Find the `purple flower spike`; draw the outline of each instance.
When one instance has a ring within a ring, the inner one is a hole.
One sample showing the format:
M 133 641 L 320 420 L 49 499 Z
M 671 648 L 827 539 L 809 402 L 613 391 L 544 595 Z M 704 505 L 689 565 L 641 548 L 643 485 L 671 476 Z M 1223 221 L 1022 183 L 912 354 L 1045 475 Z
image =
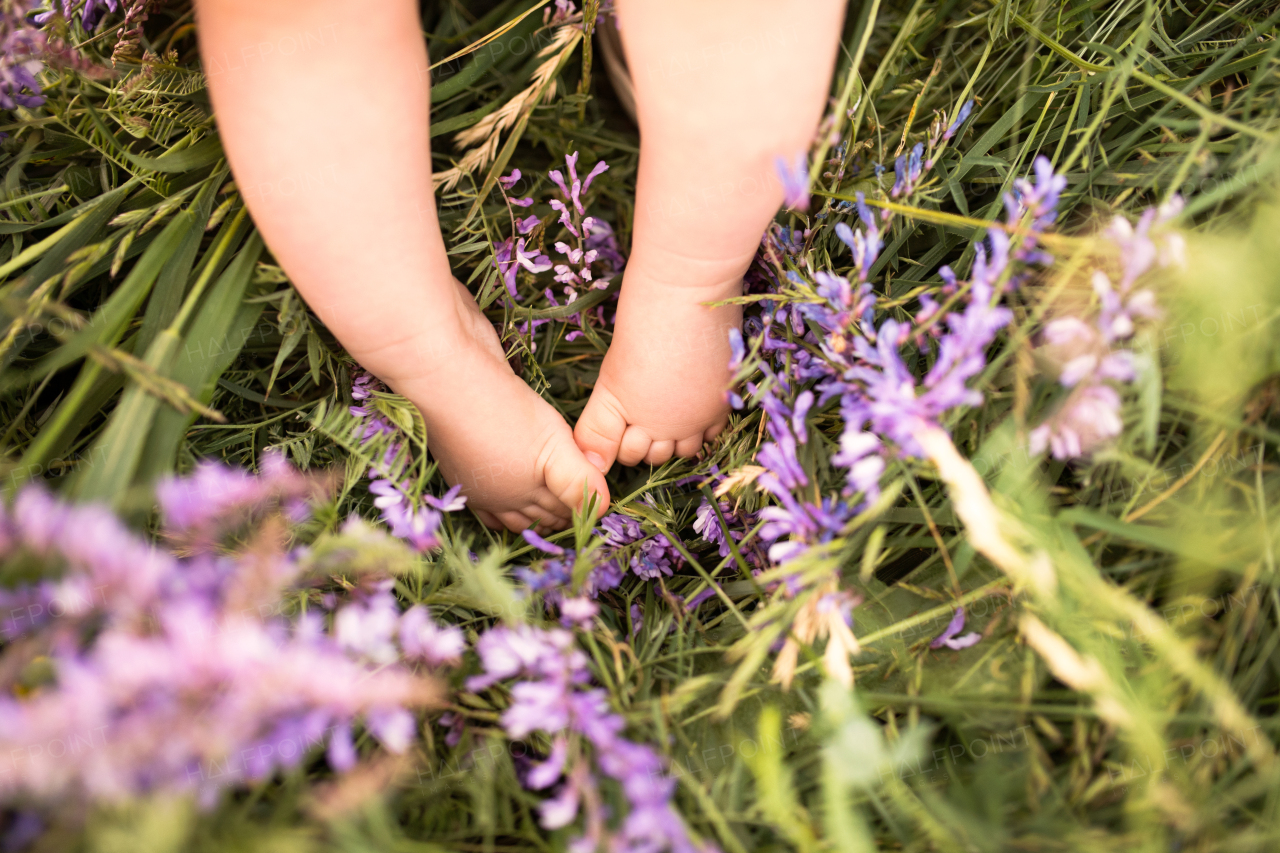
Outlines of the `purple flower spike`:
M 544 539 L 531 529 L 522 531 L 523 538 L 530 544 L 546 553 L 558 556 L 565 556 L 565 549 L 550 542 Z
M 582 187 L 582 191 L 586 192 L 596 177 L 602 174 L 610 168 L 608 164 L 604 161 L 599 161 L 583 181 Z
M 974 100 L 970 99 L 963 104 L 960 108 L 952 122 L 943 135 L 942 139 L 948 141 L 952 138 L 968 118 L 974 106 Z
M 775 166 L 784 191 L 784 207 L 807 212 L 810 201 L 809 171 L 806 152 L 798 152 L 790 161 L 779 155 L 775 161 Z
M 956 637 L 963 629 L 965 624 L 965 616 L 963 608 L 957 608 L 953 617 L 942 634 L 929 643 L 931 649 L 937 649 L 944 646 L 954 650 L 959 650 L 967 648 L 982 640 L 982 635 L 976 632 L 972 632 L 963 636 Z

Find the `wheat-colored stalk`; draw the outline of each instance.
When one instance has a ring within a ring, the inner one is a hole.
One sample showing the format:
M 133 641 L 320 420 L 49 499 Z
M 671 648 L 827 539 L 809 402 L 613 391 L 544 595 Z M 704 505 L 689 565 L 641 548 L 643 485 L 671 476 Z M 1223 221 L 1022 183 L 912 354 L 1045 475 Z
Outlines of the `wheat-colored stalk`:
M 566 23 L 558 27 L 550 43 L 536 55 L 548 58 L 534 70 L 531 84 L 496 111 L 480 120 L 476 125 L 461 131 L 454 137 L 455 147 L 466 152 L 452 168 L 436 173 L 433 177 L 434 187 L 448 191 L 453 189 L 461 178 L 486 166 L 496 158 L 502 134 L 510 129 L 537 105 L 553 99 L 556 93 L 556 77 L 563 64 L 577 47 L 584 35 L 580 24 Z

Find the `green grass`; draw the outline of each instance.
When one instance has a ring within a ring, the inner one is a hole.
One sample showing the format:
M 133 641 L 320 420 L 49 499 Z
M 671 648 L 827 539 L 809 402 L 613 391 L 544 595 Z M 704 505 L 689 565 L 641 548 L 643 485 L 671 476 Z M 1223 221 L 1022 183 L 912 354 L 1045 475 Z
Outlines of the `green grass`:
M 964 273 L 982 229 L 928 212 L 999 218 L 1001 196 L 1041 153 L 1068 175 L 1059 230 L 1084 237 L 1106 220 L 1185 193 L 1190 267 L 1159 284 L 1166 315 L 1142 342 L 1161 370 L 1127 406 L 1123 441 L 1088 464 L 1037 463 L 1019 449 L 1051 404 L 1055 386 L 1039 373 L 1026 341 L 1056 292 L 1084 285 L 1079 269 L 1098 247 L 1087 239 L 1062 242 L 1057 270 L 1012 296 L 1018 320 L 979 382 L 988 402 L 947 424 L 1004 509 L 1049 557 L 1062 586 L 1055 597 L 1017 589 L 971 548 L 932 466 L 908 462 L 889 474 L 900 496 L 810 563 L 815 576 L 835 570 L 867 599 L 854 613 L 863 646 L 853 698 L 825 689 L 811 649 L 790 692 L 769 682 L 769 633 L 747 628 L 763 612 L 785 625 L 799 604 L 771 598 L 694 536 L 689 523 L 702 494 L 677 479 L 749 464 L 759 439 L 759 412 L 746 411 L 701 460 L 613 472 L 619 506 L 682 536 L 704 572 L 723 575 L 729 600 L 686 616 L 667 600 L 705 585 L 692 567 L 660 584 L 629 579 L 607 599 L 609 625 L 583 642 L 633 737 L 664 748 L 679 782 L 679 805 L 693 829 L 726 850 L 900 850 L 1270 851 L 1280 846 L 1280 767 L 1274 755 L 1280 694 L 1280 580 L 1276 568 L 1280 370 L 1274 322 L 1280 309 L 1276 168 L 1280 167 L 1280 5 L 1261 2 L 939 2 L 851 4 L 833 92 L 856 107 L 840 124 L 855 171 L 841 184 L 819 175 L 822 193 L 882 192 L 869 170 L 971 96 L 979 101 L 967 128 L 941 159 L 915 215 L 898 216 L 872 281 L 903 317 L 945 262 Z M 211 457 L 251 467 L 264 448 L 283 447 L 298 466 L 346 471 L 339 493 L 318 523 L 333 528 L 350 512 L 375 515 L 360 478 L 369 457 L 352 441 L 346 408 L 353 365 L 270 260 L 229 183 L 197 65 L 189 11 L 179 3 L 152 16 L 152 49 L 173 57 L 106 80 L 51 74 L 48 105 L 5 124 L 0 250 L 0 447 L 6 490 L 37 476 L 70 495 L 107 501 L 146 524 L 154 478 Z M 188 842 L 164 848 L 164 804 L 94 813 L 87 833 L 62 840 L 100 850 L 151 838 L 149 849 L 553 850 L 566 839 L 539 830 L 488 698 L 457 693 L 471 725 L 458 748 L 444 747 L 442 730 L 426 725 L 416 770 L 359 812 L 315 816 L 305 773 L 233 795 L 212 815 L 194 815 Z M 561 71 L 560 98 L 532 112 L 505 166 L 540 178 L 570 150 L 613 166 L 596 184 L 594 208 L 629 243 L 638 139 L 595 62 L 585 88 L 578 54 Z M 402 582 L 400 591 L 474 630 L 490 624 L 503 567 L 532 559 L 523 542 L 456 518 L 449 549 Z M 535 352 L 496 303 L 490 309 L 532 384 L 571 420 L 583 410 L 609 334 L 567 342 L 559 323 L 540 328 Z M 441 214 L 456 274 L 481 294 L 494 290 L 491 241 L 503 234 L 505 211 L 482 170 L 442 197 Z M 527 56 L 479 52 L 432 92 L 435 130 L 462 128 L 524 88 L 536 63 Z M 470 44 L 532 4 L 508 0 L 494 4 L 424 3 L 424 21 L 433 58 Z M 1104 672 L 1104 687 L 1072 691 L 1017 633 L 1023 615 L 1032 613 Z M 782 219 L 813 230 L 805 251 L 816 270 L 848 267 L 831 227 L 849 215 L 818 195 L 813 216 Z M 984 641 L 961 653 L 928 651 L 959 597 Z M 825 463 L 841 425 L 824 414 L 808 453 L 832 490 L 840 477 Z M 415 430 L 407 403 L 387 397 L 383 410 Z M 641 606 L 645 628 L 629 639 L 629 604 Z M 496 557 L 473 569 L 462 545 Z M 438 135 L 437 169 L 456 155 Z M 1124 725 L 1105 712 L 1107 698 L 1126 709 Z M 441 486 L 418 454 L 424 488 Z

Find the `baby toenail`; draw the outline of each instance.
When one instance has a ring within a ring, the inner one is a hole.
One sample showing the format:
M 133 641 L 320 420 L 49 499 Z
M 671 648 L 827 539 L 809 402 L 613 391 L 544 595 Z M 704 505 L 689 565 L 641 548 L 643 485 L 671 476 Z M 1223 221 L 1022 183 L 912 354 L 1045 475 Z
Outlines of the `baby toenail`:
M 588 450 L 584 455 L 588 462 L 603 473 L 607 473 L 609 466 L 603 457 L 596 453 Z

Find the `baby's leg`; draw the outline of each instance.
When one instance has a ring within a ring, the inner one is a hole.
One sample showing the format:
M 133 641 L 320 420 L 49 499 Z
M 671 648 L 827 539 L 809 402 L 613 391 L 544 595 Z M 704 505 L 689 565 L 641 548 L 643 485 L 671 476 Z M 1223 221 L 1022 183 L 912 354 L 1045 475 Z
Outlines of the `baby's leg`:
M 428 121 L 430 83 L 416 0 L 384 0 L 372 5 L 351 0 L 198 0 L 201 47 L 219 127 L 240 191 L 266 241 L 303 296 L 355 358 L 423 411 L 430 447 L 449 481 L 460 484 L 486 522 L 521 529 L 537 521 L 561 526 L 582 498 L 584 482 L 605 498 L 604 477 L 587 463 L 564 420 L 509 369 L 494 330 L 450 270 L 439 228 L 432 189 Z
M 728 411 L 723 401 L 729 357 L 728 330 L 741 322 L 738 307 L 710 309 L 701 304 L 741 295 L 741 279 L 784 195 L 774 164 L 779 155 L 790 160 L 810 146 L 826 102 L 840 34 L 846 0 L 618 0 L 621 33 L 636 90 L 641 143 L 633 249 L 624 277 L 614 336 L 593 394 L 575 430 L 576 441 L 594 463 L 659 464 L 674 455 L 691 456 L 725 424 Z

